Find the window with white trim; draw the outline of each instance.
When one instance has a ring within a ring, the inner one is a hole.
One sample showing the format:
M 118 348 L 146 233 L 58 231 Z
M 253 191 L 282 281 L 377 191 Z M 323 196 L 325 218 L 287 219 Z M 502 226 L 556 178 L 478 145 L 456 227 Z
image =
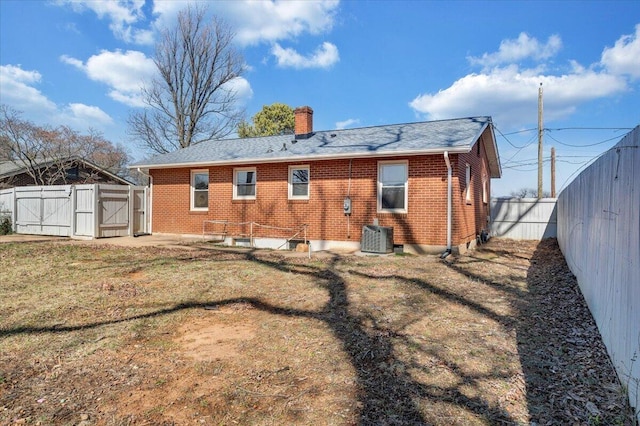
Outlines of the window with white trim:
M 256 199 L 256 168 L 239 168 L 234 170 L 234 180 L 233 199 Z
M 465 195 L 465 199 L 466 203 L 470 204 L 471 202 L 471 190 L 470 186 L 471 180 L 471 165 L 467 163 L 466 166 L 466 174 L 465 178 L 466 186 L 465 190 L 466 194 Z
M 209 174 L 208 170 L 191 170 L 191 210 L 198 211 L 204 211 L 208 210 L 209 180 Z
M 482 191 L 483 189 L 482 195 L 482 199 L 484 204 L 488 204 L 488 184 L 487 177 L 485 176 L 483 176 L 483 182 Z
M 404 161 L 388 162 L 378 162 L 378 211 L 385 212 L 406 213 L 408 201 L 408 162 Z
M 289 166 L 288 193 L 288 199 L 309 199 L 310 168 L 307 164 L 303 166 Z

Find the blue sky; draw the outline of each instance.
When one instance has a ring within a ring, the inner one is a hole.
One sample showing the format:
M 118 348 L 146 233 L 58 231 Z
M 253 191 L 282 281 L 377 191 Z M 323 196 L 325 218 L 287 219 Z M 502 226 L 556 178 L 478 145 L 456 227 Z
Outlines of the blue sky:
M 588 161 L 606 151 L 640 121 L 640 1 L 544 2 L 329 1 L 222 1 L 209 3 L 209 10 L 235 28 L 236 43 L 246 62 L 247 72 L 235 82 L 240 106 L 246 109 L 248 119 L 266 105 L 279 101 L 294 107 L 308 105 L 314 109 L 314 129 L 324 130 L 483 115 L 493 116 L 504 176 L 492 182 L 493 195 L 506 195 L 522 187 L 537 187 L 537 151 L 536 138 L 538 85 L 543 82 L 545 121 L 544 153 L 547 159 L 552 145 L 557 152 L 557 190 L 571 180 Z M 153 45 L 158 29 L 174 23 L 177 12 L 188 3 L 176 1 L 25 1 L 0 0 L 0 102 L 23 112 L 23 117 L 40 124 L 69 125 L 80 131 L 99 130 L 110 140 L 125 146 L 136 161 L 145 156 L 126 136 L 126 121 L 130 112 L 140 107 L 139 89 L 143 81 L 153 75 Z M 548 160 L 545 164 L 544 188 L 550 190 Z

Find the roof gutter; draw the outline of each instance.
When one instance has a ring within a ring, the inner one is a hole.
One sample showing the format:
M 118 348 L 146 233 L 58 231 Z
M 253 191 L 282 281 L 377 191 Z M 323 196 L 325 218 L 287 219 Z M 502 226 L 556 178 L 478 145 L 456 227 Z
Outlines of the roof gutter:
M 447 168 L 447 246 L 445 252 L 441 256 L 443 259 L 450 255 L 452 251 L 452 168 L 449 156 L 448 151 L 444 151 L 444 158 Z

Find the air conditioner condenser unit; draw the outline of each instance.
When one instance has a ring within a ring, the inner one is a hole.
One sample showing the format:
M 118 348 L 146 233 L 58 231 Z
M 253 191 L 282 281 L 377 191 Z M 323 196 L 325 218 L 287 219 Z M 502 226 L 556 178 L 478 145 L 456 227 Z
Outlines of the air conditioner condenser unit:
M 386 227 L 371 225 L 365 225 L 362 230 L 361 249 L 362 252 L 378 253 L 392 253 L 394 248 L 393 237 L 393 227 Z

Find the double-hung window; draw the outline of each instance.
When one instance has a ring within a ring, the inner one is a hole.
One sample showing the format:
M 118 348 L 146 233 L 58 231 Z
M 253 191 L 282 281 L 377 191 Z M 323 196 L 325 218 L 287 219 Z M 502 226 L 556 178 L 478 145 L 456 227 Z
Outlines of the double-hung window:
M 200 211 L 204 211 L 208 210 L 209 178 L 208 170 L 193 170 L 191 173 L 191 210 Z
M 288 199 L 309 199 L 310 170 L 308 165 L 303 166 L 289 166 L 289 172 Z
M 240 168 L 238 169 L 234 169 L 234 186 L 233 199 L 256 199 L 256 168 Z
M 408 163 L 405 161 L 398 161 L 390 162 L 378 162 L 378 211 L 382 212 L 407 213 L 408 195 Z

